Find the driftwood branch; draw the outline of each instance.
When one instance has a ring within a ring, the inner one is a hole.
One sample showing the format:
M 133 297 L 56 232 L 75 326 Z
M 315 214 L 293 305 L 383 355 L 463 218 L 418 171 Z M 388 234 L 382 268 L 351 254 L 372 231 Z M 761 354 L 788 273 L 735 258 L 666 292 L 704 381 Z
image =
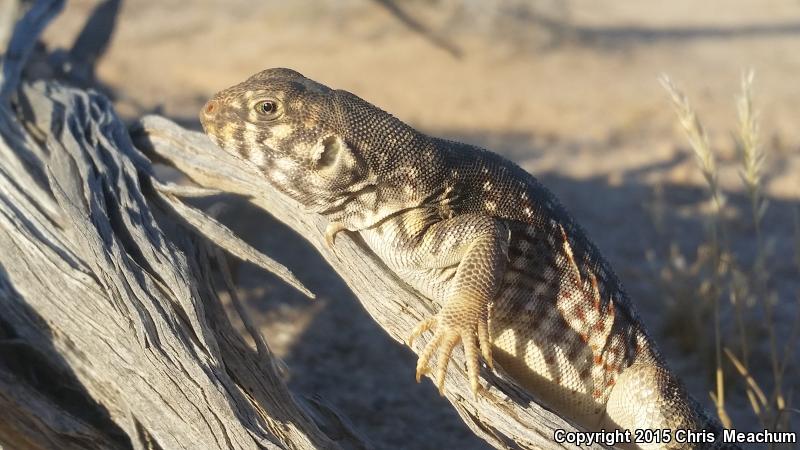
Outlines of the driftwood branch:
M 145 173 L 136 168 L 144 159 L 131 144 L 126 131 L 103 97 L 51 83 L 24 84 L 19 101 L 31 113 L 25 124 L 39 130 L 42 141 L 32 140 L 6 107 L 1 118 L 3 143 L 0 147 L 0 319 L 5 355 L 30 354 L 18 368 L 4 357 L 0 379 L 16 380 L 4 394 L 18 406 L 0 411 L 0 422 L 12 420 L 26 425 L 0 434 L 0 441 L 24 448 L 21 442 L 30 440 L 47 449 L 40 437 L 49 435 L 56 444 L 76 433 L 84 439 L 77 448 L 106 448 L 113 439 L 116 447 L 196 448 L 201 441 L 204 448 L 332 448 L 338 446 L 319 429 L 309 414 L 297 403 L 281 379 L 272 354 L 251 350 L 231 325 L 217 296 L 224 288 L 210 269 L 220 261 L 208 252 L 202 239 L 185 237 L 173 223 L 180 217 L 234 254 L 271 269 L 276 264 L 232 236 L 229 231 L 197 210 L 169 208 L 157 193 L 139 182 Z M 113 425 L 111 437 L 102 423 L 81 416 L 89 413 L 58 404 L 62 397 L 42 395 L 41 383 L 64 384 L 57 389 L 79 389 L 90 413 Z M 279 266 L 276 272 L 292 282 L 289 272 Z M 44 400 L 27 394 L 38 390 Z M 35 375 L 26 373 L 30 365 Z
M 257 346 L 251 349 L 231 325 L 217 295 L 233 285 L 219 249 L 269 270 L 309 295 L 288 270 L 246 244 L 210 216 L 185 204 L 181 198 L 224 192 L 240 194 L 305 236 L 341 275 L 372 316 L 396 341 L 404 342 L 413 326 L 439 308 L 409 289 L 372 256 L 357 236 L 340 236 L 334 250 L 323 245 L 324 218 L 303 212 L 294 202 L 271 189 L 253 167 L 220 151 L 202 134 L 188 131 L 159 116 L 146 117 L 128 134 L 104 96 L 50 81 L 25 81 L 22 68 L 47 20 L 60 9 L 62 1 L 39 1 L 16 27 L 3 63 L 0 84 L 0 443 L 15 448 L 359 448 L 368 446 L 330 408 L 294 397 L 282 380 L 280 366 L 264 340 L 242 317 Z M 553 442 L 554 429 L 575 430 L 570 424 L 536 403 L 532 396 L 503 374 L 482 370 L 483 393 L 473 398 L 463 368 L 463 353 L 458 350 L 447 376 L 445 394 L 468 426 L 497 448 L 556 449 L 570 446 Z M 199 186 L 185 187 L 158 181 L 150 164 L 157 159 L 185 172 Z M 413 349 L 418 352 L 425 343 L 422 338 Z
M 286 224 L 309 241 L 346 282 L 376 322 L 398 342 L 404 343 L 415 325 L 435 312 L 438 306 L 411 290 L 374 257 L 357 236 L 338 236 L 334 250 L 327 247 L 323 235 L 327 222 L 320 216 L 303 212 L 302 207 L 266 184 L 257 168 L 220 150 L 202 133 L 189 131 L 162 117 L 149 116 L 142 119 L 132 132 L 135 144 L 152 158 L 165 162 L 183 172 L 202 187 L 239 194 Z M 481 375 L 484 392 L 475 399 L 472 395 L 464 367 L 463 352 L 455 352 L 456 364 L 451 364 L 446 380 L 445 395 L 469 427 L 496 448 L 549 449 L 572 448 L 569 444 L 558 444 L 553 441 L 554 431 L 558 429 L 575 430 L 569 423 L 538 404 L 532 396 L 504 375 L 492 373 L 484 368 Z M 421 339 L 412 349 L 418 353 L 425 345 Z M 409 376 L 413 376 L 413 368 L 409 367 Z
M 292 395 L 280 376 L 279 364 L 259 335 L 257 350 L 248 346 L 229 321 L 218 296 L 228 285 L 213 267 L 226 267 L 209 242 L 278 274 L 288 282 L 304 290 L 286 269 L 244 243 L 212 218 L 177 202 L 175 194 L 190 191 L 163 186 L 151 178 L 149 162 L 132 144 L 127 131 L 105 97 L 50 81 L 28 82 L 19 76 L 40 30 L 62 2 L 36 3 L 15 29 L 2 68 L 0 115 L 0 445 L 15 449 L 96 449 L 119 448 L 156 449 L 361 448 L 365 446 L 333 412 L 316 404 L 306 404 Z M 187 232 L 186 226 L 203 234 Z

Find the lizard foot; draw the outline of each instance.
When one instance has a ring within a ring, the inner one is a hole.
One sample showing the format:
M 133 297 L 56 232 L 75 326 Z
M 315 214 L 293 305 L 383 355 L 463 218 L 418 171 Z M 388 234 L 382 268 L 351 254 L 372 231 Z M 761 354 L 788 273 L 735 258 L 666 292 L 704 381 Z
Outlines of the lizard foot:
M 489 368 L 493 368 L 488 321 L 484 318 L 476 323 L 472 321 L 466 321 L 457 315 L 449 314 L 446 308 L 436 316 L 425 320 L 418 324 L 412 332 L 408 340 L 410 346 L 417 337 L 430 330 L 435 333 L 420 355 L 416 369 L 416 379 L 418 383 L 421 379 L 422 375 L 430 373 L 429 363 L 434 353 L 438 350 L 438 356 L 435 377 L 435 383 L 441 394 L 444 395 L 444 380 L 452 351 L 459 342 L 463 342 L 468 376 L 473 394 L 476 398 L 479 386 L 478 378 L 479 360 L 478 353 L 479 349 Z

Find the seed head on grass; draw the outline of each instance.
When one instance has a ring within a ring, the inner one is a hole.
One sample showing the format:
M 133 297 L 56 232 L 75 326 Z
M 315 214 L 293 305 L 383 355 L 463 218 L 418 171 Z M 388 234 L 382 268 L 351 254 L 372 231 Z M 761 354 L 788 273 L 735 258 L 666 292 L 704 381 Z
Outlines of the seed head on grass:
M 720 213 L 725 203 L 725 198 L 719 187 L 717 166 L 715 156 L 711 150 L 707 134 L 703 126 L 685 94 L 681 92 L 667 75 L 661 75 L 659 81 L 669 94 L 680 123 L 684 130 L 710 191 L 714 205 L 715 214 Z
M 758 114 L 753 107 L 753 89 L 754 73 L 751 69 L 742 76 L 741 86 L 742 92 L 737 99 L 737 105 L 739 121 L 739 147 L 741 164 L 740 173 L 741 178 L 747 190 L 752 203 L 757 229 L 760 233 L 760 223 L 766 211 L 768 203 L 763 195 L 762 180 L 765 158 L 765 154 L 759 142 Z

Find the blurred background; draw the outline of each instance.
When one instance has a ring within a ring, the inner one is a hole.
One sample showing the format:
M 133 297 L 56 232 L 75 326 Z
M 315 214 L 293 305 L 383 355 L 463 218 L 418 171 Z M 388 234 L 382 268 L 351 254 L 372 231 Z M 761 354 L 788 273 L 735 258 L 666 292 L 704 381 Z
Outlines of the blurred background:
M 800 301 L 800 237 L 797 212 L 800 204 L 800 0 L 676 0 L 669 2 L 590 0 L 264 0 L 130 0 L 123 3 L 74 0 L 44 34 L 50 48 L 71 48 L 95 8 L 110 8 L 115 20 L 110 42 L 97 67 L 96 78 L 126 121 L 154 111 L 198 130 L 197 111 L 210 95 L 268 67 L 289 67 L 327 85 L 349 90 L 427 133 L 480 145 L 511 158 L 549 186 L 583 225 L 619 274 L 671 365 L 686 381 L 694 396 L 740 431 L 798 428 Z M 287 362 L 294 392 L 320 397 L 346 415 L 380 449 L 488 448 L 472 435 L 428 381 L 414 383 L 415 356 L 389 338 L 369 318 L 347 288 L 303 239 L 238 199 L 225 199 L 222 220 L 258 247 L 290 267 L 321 297 L 312 303 L 274 279 L 246 265 L 238 266 L 239 292 L 276 353 Z M 667 73 L 685 93 L 706 129 L 713 159 L 712 191 L 658 75 Z M 748 68 L 756 71 L 750 98 L 759 126 L 756 144 L 746 144 L 741 122 L 741 78 Z M 714 193 L 725 202 L 715 208 Z

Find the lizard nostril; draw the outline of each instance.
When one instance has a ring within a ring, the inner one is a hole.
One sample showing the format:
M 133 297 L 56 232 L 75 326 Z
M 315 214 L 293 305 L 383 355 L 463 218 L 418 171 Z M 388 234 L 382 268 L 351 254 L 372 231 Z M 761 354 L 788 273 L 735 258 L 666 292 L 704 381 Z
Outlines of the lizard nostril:
M 204 108 L 204 112 L 206 115 L 210 115 L 214 113 L 217 106 L 215 101 L 211 101 L 207 102 Z

